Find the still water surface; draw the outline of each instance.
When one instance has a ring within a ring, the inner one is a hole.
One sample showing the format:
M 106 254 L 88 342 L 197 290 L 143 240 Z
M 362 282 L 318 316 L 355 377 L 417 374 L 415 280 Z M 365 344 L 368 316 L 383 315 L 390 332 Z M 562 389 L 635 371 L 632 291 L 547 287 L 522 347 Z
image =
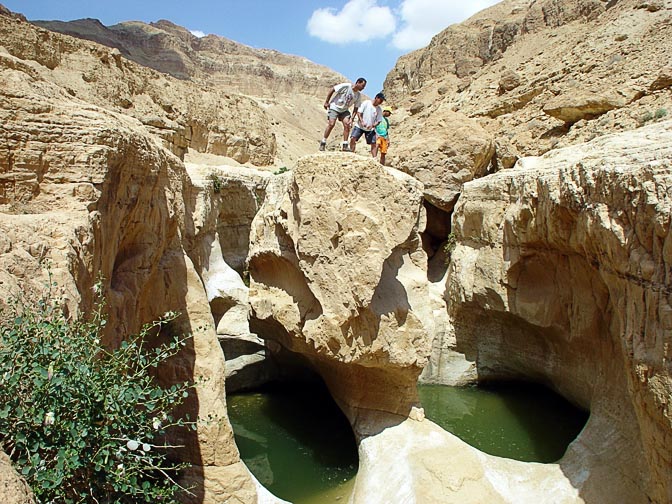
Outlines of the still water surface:
M 243 460 L 250 470 L 264 486 L 277 496 L 297 504 L 313 504 L 346 503 L 351 492 L 358 466 L 358 459 L 356 442 L 349 423 L 333 400 L 324 386 L 302 383 L 298 384 L 273 384 L 254 392 L 231 394 L 227 399 L 229 416 L 234 430 L 235 440 Z
M 422 405 L 428 418 L 474 447 L 490 454 L 522 461 L 547 463 L 559 460 L 565 452 L 567 447 L 578 435 L 588 419 L 588 413 L 576 407 L 557 394 L 543 386 L 518 382 L 499 382 L 475 387 L 453 387 L 437 385 L 418 385 L 418 391 Z
M 227 398 L 229 415 L 242 458 L 250 470 L 265 487 L 279 497 L 297 504 L 317 504 L 346 503 L 353 487 L 358 465 L 357 446 L 349 424 L 323 385 L 302 383 L 272 384 L 254 392 L 232 394 Z M 501 383 L 476 387 L 454 387 L 431 385 L 418 385 L 419 395 L 427 417 L 473 446 L 487 453 L 524 461 L 553 462 L 561 458 L 570 442 L 576 437 L 587 421 L 588 414 L 544 387 L 519 383 Z

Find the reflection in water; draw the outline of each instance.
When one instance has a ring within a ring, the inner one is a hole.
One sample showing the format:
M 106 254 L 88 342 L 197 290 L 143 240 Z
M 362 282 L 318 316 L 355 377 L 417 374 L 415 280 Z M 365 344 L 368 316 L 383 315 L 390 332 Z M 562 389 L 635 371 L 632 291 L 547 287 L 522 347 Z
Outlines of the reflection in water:
M 232 394 L 227 399 L 229 416 L 234 430 L 235 439 L 243 460 L 251 471 L 264 486 L 277 496 L 298 504 L 327 504 L 331 502 L 347 502 L 358 466 L 357 447 L 350 425 L 323 385 L 301 383 L 275 384 L 254 392 Z
M 523 461 L 548 463 L 559 460 L 563 455 L 569 443 L 575 439 L 588 419 L 588 413 L 574 406 L 557 394 L 542 386 L 517 382 L 509 382 L 469 387 L 454 387 L 435 385 L 418 385 L 418 391 L 422 405 L 428 418 L 473 446 L 490 454 Z

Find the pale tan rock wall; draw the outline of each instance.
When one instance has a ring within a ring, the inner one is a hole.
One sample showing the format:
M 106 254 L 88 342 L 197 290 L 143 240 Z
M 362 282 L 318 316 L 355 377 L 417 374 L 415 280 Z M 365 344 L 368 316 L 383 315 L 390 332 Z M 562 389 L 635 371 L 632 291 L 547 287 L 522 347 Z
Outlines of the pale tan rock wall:
M 547 383 L 591 411 L 591 421 L 561 463 L 571 475 L 582 459 L 588 476 L 580 483 L 582 497 L 615 503 L 624 493 L 639 501 L 667 502 L 670 498 L 672 461 L 666 447 L 672 432 L 672 418 L 669 413 L 672 370 L 669 365 L 670 259 L 671 157 L 672 122 L 628 134 L 599 139 L 583 146 L 555 151 L 542 158 L 526 158 L 515 169 L 466 184 L 455 211 L 453 223 L 459 242 L 450 266 L 447 298 L 456 336 L 455 348 L 475 362 L 480 377 L 523 377 Z
M 215 502 L 225 494 L 257 495 L 253 478 L 240 467 L 240 460 L 226 412 L 224 359 L 215 330 L 214 321 L 203 283 L 182 243 L 193 242 L 194 224 L 193 208 L 189 204 L 193 190 L 183 163 L 164 147 L 135 120 L 77 100 L 57 86 L 42 79 L 32 64 L 6 54 L 0 56 L 0 227 L 2 234 L 0 253 L 2 301 L 19 289 L 38 291 L 46 284 L 45 261 L 49 261 L 70 313 L 75 315 L 92 307 L 94 282 L 101 280 L 100 291 L 107 301 L 108 322 L 105 343 L 114 345 L 171 309 L 182 315 L 166 329 L 168 334 L 193 334 L 184 350 L 157 371 L 164 383 L 196 379 L 197 384 L 183 409 L 201 420 L 196 432 L 174 442 L 186 448 L 173 452 L 173 457 L 194 463 L 189 481 L 196 484 L 199 502 Z M 233 480 L 218 480 L 234 471 L 238 474 Z
M 162 139 L 165 146 L 182 158 L 188 148 L 233 158 L 242 163 L 250 163 L 263 166 L 273 164 L 276 151 L 275 135 L 267 129 L 272 120 L 255 101 L 249 98 L 194 83 L 181 81 L 141 66 L 121 56 L 118 50 L 37 27 L 20 19 L 0 15 L 0 54 L 8 53 L 16 59 L 4 65 L 20 65 L 22 70 L 40 79 L 54 83 L 69 95 L 104 108 L 133 117 L 142 123 L 150 133 Z
M 418 140 L 419 117 L 438 126 L 423 134 L 429 147 L 441 141 L 458 147 L 462 142 L 453 133 L 452 117 L 447 111 L 457 112 L 476 122 L 491 136 L 496 148 L 491 171 L 510 168 L 519 157 L 540 155 L 553 149 L 585 142 L 602 135 L 636 129 L 642 125 L 663 119 L 672 112 L 672 92 L 667 67 L 672 57 L 672 47 L 667 42 L 672 36 L 672 5 L 669 1 L 649 2 L 626 0 L 607 2 L 592 0 L 506 0 L 478 13 L 462 23 L 453 25 L 436 35 L 428 45 L 400 58 L 386 79 L 384 88 L 389 102 L 394 108 L 391 131 L 393 142 L 388 159 L 407 144 L 415 143 L 415 162 L 420 161 L 424 150 Z M 440 177 L 438 173 L 431 182 L 436 184 Z

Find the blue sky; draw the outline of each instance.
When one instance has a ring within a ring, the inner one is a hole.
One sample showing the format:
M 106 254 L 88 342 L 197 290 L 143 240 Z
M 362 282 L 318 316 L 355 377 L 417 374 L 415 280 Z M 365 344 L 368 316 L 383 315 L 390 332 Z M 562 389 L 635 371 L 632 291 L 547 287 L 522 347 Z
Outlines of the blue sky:
M 372 95 L 379 91 L 387 74 L 401 55 L 428 44 L 434 34 L 497 2 L 492 0 L 244 0 L 235 2 L 226 0 L 116 0 L 110 1 L 74 0 L 0 0 L 10 10 L 24 14 L 30 20 L 70 20 L 93 17 L 108 26 L 122 21 L 135 20 L 149 22 L 165 19 L 187 28 L 196 34 L 215 34 L 258 48 L 267 48 L 302 56 L 333 69 L 353 80 L 361 76 L 368 79 L 366 93 Z

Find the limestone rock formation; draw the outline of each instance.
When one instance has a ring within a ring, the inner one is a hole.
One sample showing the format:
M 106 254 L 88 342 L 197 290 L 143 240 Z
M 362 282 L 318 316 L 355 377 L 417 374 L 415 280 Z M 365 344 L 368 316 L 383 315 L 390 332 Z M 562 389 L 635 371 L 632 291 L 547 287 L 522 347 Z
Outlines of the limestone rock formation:
M 502 73 L 499 83 L 498 89 L 500 93 L 503 93 L 511 91 L 517 87 L 521 85 L 521 77 L 515 72 L 506 68 Z
M 271 49 L 256 49 L 216 35 L 197 37 L 186 29 L 164 19 L 150 24 L 137 21 L 124 22 L 107 27 L 94 18 L 66 22 L 58 21 L 32 21 L 36 25 L 54 31 L 100 43 L 118 49 L 121 55 L 142 65 L 174 76 L 179 79 L 208 81 L 230 91 L 258 96 L 288 95 L 297 92 L 323 98 L 323 90 L 344 78 L 341 75 L 326 67 L 311 62 L 303 57 L 284 54 Z
M 214 320 L 217 336 L 221 343 L 226 359 L 226 388 L 228 392 L 263 384 L 274 375 L 266 360 L 267 352 L 263 340 L 250 331 L 248 319 L 250 307 L 247 282 L 248 276 L 246 262 L 250 244 L 249 239 L 253 220 L 259 209 L 273 174 L 248 168 L 190 163 L 186 163 L 188 173 L 193 185 L 197 188 L 193 213 L 194 217 L 194 235 L 186 247 L 200 274 Z
M 72 97 L 135 118 L 151 133 L 162 139 L 166 147 L 182 158 L 189 148 L 201 152 L 227 156 L 239 162 L 260 165 L 274 164 L 277 147 L 275 137 L 266 126 L 272 122 L 262 107 L 250 98 L 229 95 L 223 91 L 208 89 L 178 80 L 140 66 L 122 57 L 117 50 L 51 32 L 16 18 L 0 15 L 0 40 L 2 40 L 4 67 L 18 67 L 33 78 L 55 84 Z
M 591 503 L 666 503 L 672 501 L 670 327 L 672 123 L 664 121 L 672 102 L 669 74 L 671 1 L 507 0 L 436 36 L 428 47 L 402 57 L 385 84 L 394 106 L 390 168 L 350 153 L 322 153 L 292 161 L 316 147 L 309 139 L 323 127 L 322 90 L 285 104 L 269 96 L 293 86 L 296 68 L 319 88 L 333 77 L 307 63 L 269 51 L 257 51 L 214 36 L 198 39 L 173 23 L 124 23 L 109 28 L 87 19 L 58 28 L 114 46 L 108 47 L 48 31 L 0 9 L 0 293 L 42 288 L 44 260 L 49 261 L 72 316 L 91 308 L 92 286 L 100 274 L 111 317 L 105 339 L 111 346 L 170 309 L 183 314 L 170 330 L 194 334 L 184 353 L 157 372 L 163 382 L 203 378 L 184 408 L 210 420 L 176 443 L 186 446 L 172 455 L 195 464 L 183 479 L 197 490 L 192 502 L 281 502 L 263 489 L 240 460 L 227 417 L 225 389 L 253 365 L 288 352 L 322 376 L 357 433 L 361 462 L 352 502 L 536 502 Z M 469 383 L 486 378 L 522 378 L 545 383 L 592 413 L 588 424 L 558 464 L 528 464 L 487 456 L 422 418 L 414 386 L 424 366 L 424 379 L 444 383 Z M 242 362 L 223 358 L 226 344 L 255 346 Z M 130 59 L 152 63 L 181 79 L 139 66 Z M 221 84 L 232 72 L 240 75 L 234 90 Z M 267 378 L 261 371 L 244 377 L 249 383 Z M 255 171 L 242 163 L 275 168 Z
M 391 133 L 394 147 L 390 149 L 390 159 L 393 166 L 407 173 L 423 183 L 425 198 L 433 205 L 445 211 L 451 211 L 461 191 L 462 184 L 468 181 L 485 175 L 495 153 L 495 145 L 493 137 L 476 122 L 460 113 L 440 109 L 436 111 L 426 111 L 404 121 L 403 129 L 410 128 L 413 133 L 408 139 L 405 133 Z
M 401 155 L 419 165 L 424 151 L 440 141 L 468 154 L 453 130 L 465 122 L 450 115 L 458 112 L 484 130 L 497 150 L 489 167 L 456 183 L 441 181 L 441 190 L 459 195 L 450 226 L 435 225 L 439 212 L 428 213 L 426 252 L 439 260 L 451 232 L 457 240 L 445 283 L 449 322 L 435 333 L 434 349 L 422 378 L 445 383 L 467 383 L 483 378 L 521 378 L 544 382 L 592 412 L 589 423 L 558 465 L 577 491 L 573 498 L 580 502 L 667 502 L 671 500 L 670 459 L 664 448 L 671 431 L 669 411 L 671 372 L 667 355 L 669 296 L 669 122 L 663 122 L 672 108 L 672 94 L 667 76 L 672 53 L 672 4 L 624 0 L 616 2 L 572 1 L 504 1 L 437 35 L 428 46 L 401 58 L 385 82 L 385 93 L 396 106 L 392 124 L 393 144 L 388 158 L 405 170 Z M 440 178 L 437 172 L 424 181 L 426 198 L 433 203 Z M 422 142 L 417 132 L 427 124 L 439 125 Z M 470 159 L 487 155 L 489 146 Z M 414 157 L 405 150 L 413 144 Z M 603 137 L 624 130 L 624 135 Z M 451 206 L 437 207 L 450 212 Z
M 391 130 L 398 145 L 404 145 L 416 132 L 413 110 L 421 100 L 427 117 L 442 116 L 452 109 L 474 120 L 493 136 L 497 146 L 496 168 L 511 167 L 511 156 L 541 155 L 551 149 L 584 142 L 601 135 L 636 128 L 650 121 L 657 111 L 659 117 L 672 111 L 672 92 L 666 70 L 672 58 L 672 49 L 667 41 L 672 37 L 672 3 L 662 1 L 657 9 L 644 8 L 639 0 L 608 2 L 594 0 L 505 0 L 434 36 L 428 46 L 402 57 L 387 77 L 384 86 L 388 101 L 396 106 Z M 518 79 L 509 83 L 513 72 Z M 505 147 L 501 156 L 499 146 Z
M 358 410 L 384 410 L 405 416 L 416 401 L 415 381 L 425 362 L 429 347 L 426 328 L 414 308 L 427 293 L 424 278 L 424 259 L 418 234 L 423 224 L 421 185 L 410 177 L 383 167 L 369 159 L 355 159 L 349 154 L 326 154 L 302 158 L 291 173 L 274 179 L 275 184 L 269 186 L 267 198 L 253 224 L 249 257 L 251 322 L 257 333 L 307 357 L 317 369 L 348 416 L 354 421 Z
M 571 124 L 575 123 L 581 120 L 591 120 L 609 111 L 622 107 L 625 103 L 624 97 L 616 96 L 612 97 L 604 94 L 594 93 L 579 92 L 565 95 L 565 94 L 552 98 L 545 103 L 542 110 L 547 114 L 566 123 Z
M 203 379 L 184 407 L 194 415 L 214 420 L 199 425 L 197 432 L 173 443 L 187 446 L 173 455 L 194 464 L 194 472 L 188 479 L 204 492 L 205 502 L 218 501 L 208 493 L 214 485 L 219 496 L 241 492 L 256 495 L 254 481 L 240 461 L 226 413 L 224 390 L 224 360 L 215 331 L 214 322 L 203 284 L 183 243 L 192 228 L 191 208 L 186 203 L 191 187 L 182 162 L 168 150 L 137 120 L 73 98 L 67 90 L 48 80 L 49 71 L 33 61 L 0 53 L 0 177 L 1 281 L 2 300 L 17 289 L 38 290 L 44 286 L 44 261 L 49 261 L 72 315 L 91 307 L 93 283 L 100 274 L 109 314 L 107 341 L 111 346 L 170 309 L 182 313 L 172 330 L 194 334 L 182 356 L 159 371 L 159 377 L 167 383 L 189 379 Z M 9 20 L 0 16 L 0 24 L 18 22 Z M 231 474 L 237 474 L 233 488 Z
M 202 88 L 217 89 L 220 103 L 213 103 L 210 108 L 214 110 L 222 109 L 234 118 L 240 118 L 239 131 L 226 129 L 221 135 L 225 149 L 197 149 L 230 157 L 244 163 L 248 161 L 226 151 L 226 136 L 254 133 L 255 141 L 249 140 L 251 152 L 268 141 L 275 135 L 277 166 L 287 166 L 302 155 L 315 151 L 325 122 L 322 104 L 329 88 L 337 83 L 344 82 L 347 78 L 330 69 L 312 62 L 303 57 L 284 54 L 271 49 L 256 49 L 213 34 L 198 38 L 184 28 L 165 20 L 148 24 L 136 21 L 125 22 L 107 27 L 96 20 L 85 19 L 70 22 L 50 21 L 35 21 L 36 25 L 59 32 L 97 42 L 116 49 L 119 55 L 182 80 L 199 83 Z M 260 118 L 249 113 L 256 108 L 248 103 L 251 98 L 265 113 Z M 261 160 L 250 154 L 249 159 L 255 165 L 272 164 L 272 158 Z M 226 102 L 235 96 L 243 105 L 232 111 Z M 199 129 L 211 121 L 211 112 L 206 108 Z M 133 103 L 132 98 L 125 93 L 128 105 Z M 179 100 L 173 98 L 171 105 L 179 104 Z M 244 137 L 240 140 L 245 148 Z
M 653 91 L 661 90 L 667 88 L 672 87 L 672 66 L 667 66 L 662 68 L 658 76 L 650 85 L 650 90 Z
M 532 464 L 491 456 L 474 449 L 455 436 L 445 431 L 429 420 L 420 421 L 408 419 L 403 422 L 387 426 L 376 435 L 364 439 L 360 444 L 360 467 L 352 499 L 357 504 L 376 502 L 420 502 L 428 504 L 463 503 L 468 504 L 526 502 L 550 502 L 564 504 L 584 503 L 580 493 L 569 478 L 565 475 L 562 467 L 556 464 Z
M 672 369 L 669 364 L 670 312 L 669 272 L 672 247 L 670 220 L 672 177 L 672 121 L 620 135 L 602 137 L 582 146 L 556 150 L 540 158 L 525 158 L 513 169 L 467 183 L 452 217 L 458 244 L 452 256 L 447 285 L 448 304 L 454 331 L 454 349 L 475 363 L 479 378 L 536 377 L 592 412 L 587 426 L 559 464 L 587 502 L 667 502 L 672 494 L 672 461 L 666 442 L 672 429 L 669 407 L 672 396 Z

